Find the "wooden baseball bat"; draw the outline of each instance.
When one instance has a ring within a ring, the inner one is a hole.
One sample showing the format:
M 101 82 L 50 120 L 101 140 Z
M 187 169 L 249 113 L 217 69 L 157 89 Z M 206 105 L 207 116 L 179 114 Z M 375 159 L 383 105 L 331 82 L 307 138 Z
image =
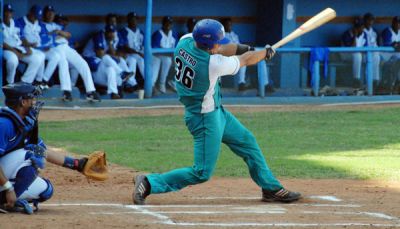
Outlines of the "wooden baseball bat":
M 310 31 L 315 29 L 331 20 L 336 17 L 336 11 L 330 8 L 326 8 L 326 9 L 322 11 L 316 15 L 311 18 L 294 31 L 288 35 L 272 46 L 275 50 L 276 49 L 291 41 L 300 36 Z

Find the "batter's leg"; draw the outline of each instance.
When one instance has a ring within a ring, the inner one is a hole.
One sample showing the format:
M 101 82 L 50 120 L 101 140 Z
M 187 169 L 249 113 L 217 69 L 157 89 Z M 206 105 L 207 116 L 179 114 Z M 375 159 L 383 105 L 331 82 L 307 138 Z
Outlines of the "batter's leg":
M 219 110 L 206 114 L 193 116 L 186 119 L 186 124 L 194 139 L 194 165 L 191 167 L 176 169 L 166 173 L 160 174 L 154 174 L 146 175 L 151 187 L 151 193 L 162 193 L 179 190 L 187 186 L 201 183 L 209 180 L 214 171 L 219 153 L 223 130 L 224 121 L 220 111 Z
M 229 111 L 225 110 L 224 112 L 226 120 L 226 124 L 223 136 L 222 142 L 226 144 L 232 151 L 243 159 L 247 165 L 249 169 L 250 175 L 257 185 L 264 189 L 274 191 L 278 190 L 282 188 L 282 186 L 272 173 L 268 166 L 259 146 L 258 145 L 255 138 L 253 134 L 238 121 Z

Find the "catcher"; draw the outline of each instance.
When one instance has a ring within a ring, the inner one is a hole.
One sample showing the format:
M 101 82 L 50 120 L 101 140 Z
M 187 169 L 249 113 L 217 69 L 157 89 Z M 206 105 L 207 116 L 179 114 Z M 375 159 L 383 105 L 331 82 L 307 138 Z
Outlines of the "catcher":
M 46 152 L 46 146 L 42 140 L 38 137 L 38 116 L 43 103 L 36 100 L 40 94 L 40 90 L 30 84 L 24 83 L 15 83 L 3 87 L 6 107 L 0 108 L 0 209 L 2 212 L 11 211 L 16 211 L 31 214 L 38 209 L 38 203 L 43 202 L 51 198 L 53 194 L 53 186 L 49 180 L 39 176 L 39 171 L 45 167 L 45 161 L 81 172 L 90 178 L 101 180 L 107 179 L 107 171 L 105 158 L 105 154 L 102 152 L 95 153 L 86 157 L 78 159 L 62 155 L 55 152 Z

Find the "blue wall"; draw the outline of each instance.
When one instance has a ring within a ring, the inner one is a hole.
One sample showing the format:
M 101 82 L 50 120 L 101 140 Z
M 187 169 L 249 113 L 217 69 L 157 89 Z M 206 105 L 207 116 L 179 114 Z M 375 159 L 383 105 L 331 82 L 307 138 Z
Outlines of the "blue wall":
M 297 16 L 310 16 L 314 15 L 325 8 L 330 7 L 336 10 L 338 17 L 345 16 L 357 16 L 365 14 L 366 12 L 370 12 L 376 16 L 400 16 L 400 0 L 333 0 L 326 0 L 322 1 L 308 0 L 297 0 Z M 303 36 L 300 43 L 301 46 L 315 46 L 340 45 L 340 38 L 342 33 L 351 27 L 351 24 L 343 23 L 338 24 L 329 24 L 323 26 L 317 30 Z M 389 25 L 384 24 L 376 24 L 374 27 L 380 32 Z
M 17 0 L 7 0 L 4 2 L 10 2 L 15 7 L 15 18 L 25 15 L 31 5 L 36 4 L 43 6 L 49 4 L 53 5 L 57 11 L 66 15 L 104 15 L 110 12 L 125 15 L 131 11 L 137 12 L 140 16 L 144 16 L 146 7 L 146 0 L 138 0 L 134 1 L 130 0 L 87 0 L 83 1 L 73 0 Z M 248 0 L 197 0 L 192 1 L 182 0 L 154 0 L 153 16 L 163 16 L 167 15 L 176 16 L 254 16 L 257 14 L 257 0 L 250 4 Z M 85 40 L 88 35 L 102 28 L 103 24 L 79 23 L 70 23 L 69 28 L 75 38 L 79 40 Z M 239 35 L 242 41 L 248 43 L 255 43 L 256 26 L 248 24 L 234 24 L 233 28 Z M 185 29 L 184 25 L 174 25 L 174 30 L 183 33 Z M 155 24 L 152 29 L 155 30 L 160 28 L 160 24 Z M 144 30 L 144 23 L 139 26 Z M 206 5 L 208 10 L 203 10 Z
M 268 1 L 270 5 L 273 0 L 194 0 L 190 1 L 184 0 L 154 0 L 153 16 L 160 16 L 168 15 L 175 16 L 243 16 L 258 17 L 259 20 L 265 21 L 267 16 L 259 10 L 260 5 Z M 24 15 L 32 4 L 38 4 L 43 6 L 47 4 L 52 4 L 56 10 L 67 15 L 104 15 L 110 12 L 124 15 L 130 11 L 135 11 L 140 15 L 144 15 L 146 4 L 146 0 L 90 0 L 83 1 L 71 0 L 4 0 L 14 5 L 16 17 Z M 392 16 L 400 14 L 400 0 L 325 0 L 321 1 L 309 0 L 296 0 L 297 4 L 297 8 L 295 14 L 298 16 L 311 16 L 323 9 L 327 7 L 331 7 L 335 9 L 339 16 L 350 16 L 361 15 L 367 12 L 371 12 L 377 16 Z M 295 45 L 308 46 L 339 45 L 340 35 L 352 25 L 343 22 L 342 24 L 328 24 L 317 30 L 307 34 L 297 41 Z M 260 31 L 261 23 L 256 25 L 244 24 L 234 24 L 233 28 L 239 35 L 242 41 L 246 43 L 255 43 L 256 39 L 256 30 Z M 102 28 L 103 24 L 79 23 L 71 23 L 69 29 L 78 40 L 86 39 L 88 35 Z M 184 25 L 175 25 L 174 29 L 180 32 L 184 32 Z M 380 31 L 388 25 L 378 24 L 374 27 Z M 279 30 L 269 42 L 276 40 L 275 36 L 285 30 L 285 25 L 284 28 Z M 161 26 L 156 24 L 152 29 L 155 30 Z M 265 40 L 264 35 L 256 40 Z M 281 20 L 277 20 L 277 24 L 281 23 Z M 272 16 L 270 20 L 276 20 Z M 143 29 L 143 24 L 139 26 Z

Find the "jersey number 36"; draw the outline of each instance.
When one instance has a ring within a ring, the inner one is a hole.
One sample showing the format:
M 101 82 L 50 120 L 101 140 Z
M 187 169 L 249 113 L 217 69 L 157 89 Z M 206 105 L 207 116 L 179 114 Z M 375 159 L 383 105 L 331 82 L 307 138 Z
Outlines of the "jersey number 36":
M 193 87 L 193 82 L 195 74 L 194 70 L 192 69 L 188 66 L 184 66 L 183 62 L 177 57 L 175 58 L 176 68 L 176 73 L 175 77 L 176 81 L 180 81 L 184 86 L 190 89 Z M 183 72 L 182 70 L 183 68 Z

